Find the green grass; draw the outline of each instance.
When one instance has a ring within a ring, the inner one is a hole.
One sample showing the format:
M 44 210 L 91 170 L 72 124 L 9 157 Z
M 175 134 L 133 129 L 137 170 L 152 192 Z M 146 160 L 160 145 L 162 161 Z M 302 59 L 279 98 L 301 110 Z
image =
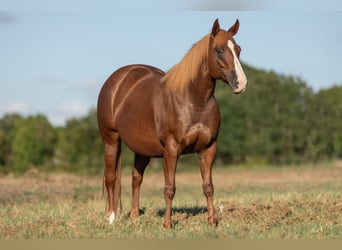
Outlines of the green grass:
M 123 212 L 111 226 L 104 220 L 106 200 L 101 198 L 102 176 L 91 177 L 62 174 L 45 174 L 33 171 L 21 177 L 8 176 L 0 177 L 0 239 L 72 239 L 91 238 L 156 239 L 329 239 L 342 238 L 342 168 L 338 166 L 332 167 L 267 169 L 257 170 L 214 170 L 215 206 L 219 226 L 212 228 L 207 225 L 206 204 L 202 193 L 200 173 L 180 173 L 176 174 L 177 184 L 176 196 L 173 203 L 173 230 L 167 231 L 162 227 L 164 208 L 162 173 L 151 172 L 147 170 L 141 192 L 141 204 L 142 214 L 136 221 L 128 218 L 131 199 L 130 176 L 125 174 L 123 178 Z M 220 204 L 224 206 L 221 213 L 219 209 Z

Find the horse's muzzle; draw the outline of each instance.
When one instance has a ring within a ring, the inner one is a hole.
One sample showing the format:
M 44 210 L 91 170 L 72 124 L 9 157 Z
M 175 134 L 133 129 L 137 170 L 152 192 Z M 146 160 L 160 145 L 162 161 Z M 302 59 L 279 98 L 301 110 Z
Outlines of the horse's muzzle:
M 246 85 L 245 87 L 239 88 L 240 87 L 233 89 L 233 93 L 235 94 L 239 94 L 245 92 L 246 88 Z

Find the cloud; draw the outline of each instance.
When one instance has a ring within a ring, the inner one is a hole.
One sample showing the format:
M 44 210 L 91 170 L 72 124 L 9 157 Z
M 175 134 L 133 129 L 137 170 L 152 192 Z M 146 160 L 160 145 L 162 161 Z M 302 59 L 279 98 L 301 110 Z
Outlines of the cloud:
M 75 87 L 79 94 L 82 94 L 87 100 L 91 100 L 96 102 L 92 104 L 95 105 L 96 103 L 97 97 L 101 88 L 103 84 L 104 83 L 97 80 L 92 80 L 88 79 L 90 80 L 82 80 L 75 83 L 74 82 L 74 87 Z
M 0 115 L 2 115 L 8 113 L 12 113 L 27 114 L 30 112 L 31 108 L 32 107 L 28 104 L 24 102 L 20 101 L 11 103 L 7 104 L 4 104 L 0 105 Z
M 5 24 L 14 23 L 16 20 L 16 18 L 12 15 L 7 12 L 0 11 L 0 26 L 1 24 Z
M 92 80 L 83 80 L 76 83 L 76 86 L 80 88 L 81 89 L 89 90 L 93 90 L 98 88 L 100 88 L 98 87 L 102 85 L 98 82 L 100 81 Z
M 88 110 L 88 108 L 83 104 L 77 101 L 72 101 L 72 102 L 61 104 L 60 109 L 61 112 L 75 116 L 81 116 L 86 114 Z
M 182 1 L 180 4 L 180 9 L 196 11 L 241 11 L 258 10 L 262 10 L 267 9 L 268 5 L 268 0 L 260 0 L 256 1 L 256 0 L 251 1 L 245 0 L 201 0 L 197 1 L 195 0 L 191 0 L 189 1 Z
M 68 80 L 64 77 L 60 76 L 40 76 L 36 78 L 36 82 L 39 84 L 50 84 L 54 85 L 55 84 L 59 84 L 63 82 L 65 82 Z
M 51 123 L 56 126 L 63 126 L 68 119 L 75 118 L 79 118 L 86 115 L 89 111 L 90 107 L 78 101 L 74 100 L 69 102 L 62 103 L 52 112 L 48 116 Z
M 180 9 L 194 11 L 249 11 L 272 10 L 292 10 L 301 11 L 305 10 L 316 11 L 342 11 L 342 6 L 341 1 L 331 0 L 325 0 L 323 5 L 321 0 L 311 0 L 309 5 L 307 0 L 292 0 L 284 1 L 258 0 L 188 0 L 184 1 L 179 1 L 178 5 Z

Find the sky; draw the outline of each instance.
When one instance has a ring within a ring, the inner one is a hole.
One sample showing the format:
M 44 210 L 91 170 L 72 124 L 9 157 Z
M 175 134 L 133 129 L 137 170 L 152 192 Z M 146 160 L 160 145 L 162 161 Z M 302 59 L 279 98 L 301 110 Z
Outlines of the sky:
M 49 1 L 45 0 L 0 0 L 0 117 L 7 113 L 17 112 L 25 116 L 41 113 L 47 116 L 53 125 L 63 125 L 68 118 L 85 116 L 91 107 L 96 107 L 97 96 L 104 81 L 117 69 L 122 66 L 135 63 L 150 64 L 166 71 L 181 60 L 183 56 L 194 43 L 210 32 L 214 19 L 219 18 L 221 28 L 228 29 L 238 17 L 240 21 L 240 29 L 235 39 L 242 48 L 240 58 L 242 62 L 255 67 L 301 78 L 315 91 L 333 86 L 342 84 L 342 5 L 340 0 L 325 0 L 322 8 L 322 1 L 314 0 L 309 1 L 297 0 L 278 1 L 264 0 L 255 1 L 203 0 L 175 0 L 171 1 L 149 0 L 102 1 L 72 0 Z

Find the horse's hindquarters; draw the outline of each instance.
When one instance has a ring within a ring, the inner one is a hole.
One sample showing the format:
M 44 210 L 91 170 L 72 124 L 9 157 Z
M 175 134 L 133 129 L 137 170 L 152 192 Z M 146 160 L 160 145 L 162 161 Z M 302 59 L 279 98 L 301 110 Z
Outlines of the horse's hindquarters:
M 163 153 L 163 147 L 158 139 L 155 126 L 154 109 L 155 105 L 154 102 L 159 99 L 158 96 L 160 93 L 160 80 L 164 73 L 158 69 L 150 66 L 142 65 L 131 65 L 122 68 L 115 72 L 106 82 L 99 96 L 98 107 L 98 120 L 100 130 L 114 131 L 118 132 L 121 139 L 124 143 L 136 153 L 148 156 L 161 156 Z M 102 137 L 106 137 L 105 133 L 101 133 Z

